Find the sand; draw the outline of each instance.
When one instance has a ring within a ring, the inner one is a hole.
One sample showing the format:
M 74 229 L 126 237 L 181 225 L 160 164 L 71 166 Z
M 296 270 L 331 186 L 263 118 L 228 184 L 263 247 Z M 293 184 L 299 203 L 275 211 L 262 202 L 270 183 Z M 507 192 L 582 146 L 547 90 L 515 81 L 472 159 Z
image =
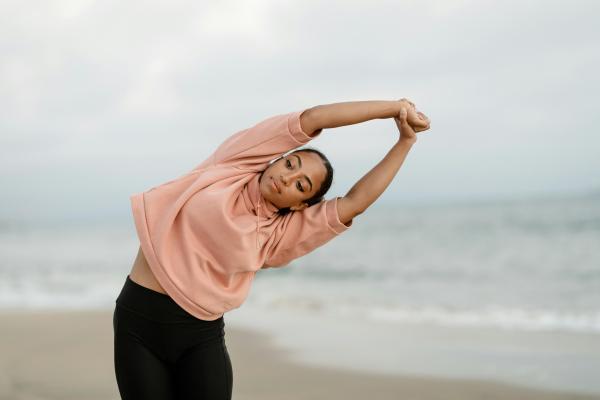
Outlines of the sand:
M 24 312 L 4 311 L 0 313 L 0 399 L 30 400 L 49 399 L 119 399 L 113 365 L 112 311 L 28 311 Z M 443 379 L 357 372 L 331 368 L 306 366 L 292 361 L 284 349 L 277 347 L 262 333 L 226 326 L 226 341 L 234 369 L 233 398 L 237 400 L 302 399 L 405 399 L 410 400 L 451 399 L 600 399 L 600 396 L 573 394 L 563 392 L 538 390 L 489 381 Z

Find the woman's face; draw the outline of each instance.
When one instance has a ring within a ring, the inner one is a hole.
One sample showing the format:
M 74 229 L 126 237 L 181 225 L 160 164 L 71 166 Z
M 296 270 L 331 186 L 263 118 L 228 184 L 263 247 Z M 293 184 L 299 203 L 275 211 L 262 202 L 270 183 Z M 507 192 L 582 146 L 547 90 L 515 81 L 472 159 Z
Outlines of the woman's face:
M 284 208 L 289 207 L 294 211 L 304 209 L 307 205 L 304 201 L 310 198 L 320 189 L 321 185 L 325 179 L 327 171 L 319 155 L 315 153 L 303 151 L 300 151 L 295 153 L 288 155 L 273 163 L 263 172 L 260 181 L 260 190 L 263 197 L 272 203 L 278 208 Z

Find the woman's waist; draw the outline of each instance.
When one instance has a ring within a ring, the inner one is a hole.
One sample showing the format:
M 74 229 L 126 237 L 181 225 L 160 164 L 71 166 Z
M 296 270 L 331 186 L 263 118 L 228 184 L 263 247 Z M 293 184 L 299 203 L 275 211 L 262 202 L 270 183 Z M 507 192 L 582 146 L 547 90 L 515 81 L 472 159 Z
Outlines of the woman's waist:
M 140 247 L 131 271 L 129 275 L 131 280 L 140 285 L 165 295 L 167 295 L 167 293 L 157 280 L 148 263 Z

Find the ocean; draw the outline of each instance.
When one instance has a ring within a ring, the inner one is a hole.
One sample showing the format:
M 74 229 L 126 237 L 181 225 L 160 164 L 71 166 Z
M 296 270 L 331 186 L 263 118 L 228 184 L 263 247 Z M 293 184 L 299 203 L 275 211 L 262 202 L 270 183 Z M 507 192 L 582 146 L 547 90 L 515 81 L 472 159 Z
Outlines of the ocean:
M 272 310 L 306 311 L 315 314 L 399 323 L 430 323 L 445 326 L 479 326 L 510 330 L 565 331 L 600 333 L 600 200 L 592 198 L 535 200 L 474 204 L 380 206 L 376 204 L 355 219 L 350 229 L 328 243 L 285 267 L 258 271 L 248 298 L 241 308 Z M 55 309 L 111 309 L 137 252 L 138 242 L 132 218 L 115 223 L 77 224 L 52 224 L 0 223 L 0 308 Z
M 546 389 L 575 391 L 600 395 L 600 334 L 600 199 L 579 197 L 479 203 L 382 206 L 377 203 L 355 219 L 351 228 L 325 245 L 284 267 L 259 270 L 244 305 L 225 314 L 226 325 L 261 331 L 299 363 L 380 373 L 486 379 Z M 131 216 L 118 221 L 44 223 L 0 222 L 0 310 L 114 310 L 115 301 L 133 264 L 139 244 Z

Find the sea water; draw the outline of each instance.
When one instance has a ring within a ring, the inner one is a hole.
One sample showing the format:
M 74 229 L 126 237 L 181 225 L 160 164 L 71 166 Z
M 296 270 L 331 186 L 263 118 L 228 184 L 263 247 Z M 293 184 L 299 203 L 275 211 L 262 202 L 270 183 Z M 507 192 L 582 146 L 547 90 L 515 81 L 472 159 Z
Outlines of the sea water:
M 576 391 L 600 394 L 597 372 L 600 368 L 600 199 L 579 197 L 479 203 L 382 206 L 376 204 L 354 219 L 352 227 L 325 245 L 283 267 L 258 271 L 245 304 L 225 315 L 226 325 L 255 328 L 273 337 L 276 344 L 289 349 L 299 362 L 369 371 L 464 378 L 492 379 L 542 388 Z M 0 309 L 111 309 L 137 254 L 139 244 L 131 217 L 117 222 L 87 223 L 26 223 L 18 221 L 0 221 Z
M 242 307 L 290 310 L 306 310 L 313 314 L 334 315 L 402 323 L 425 322 L 448 326 L 485 326 L 519 330 L 552 330 L 600 333 L 600 200 L 592 198 L 584 199 L 556 199 L 499 203 L 382 207 L 375 205 L 354 219 L 352 227 L 323 246 L 283 267 L 261 270 L 257 273 L 249 295 Z M 115 223 L 87 224 L 60 223 L 40 225 L 0 221 L 0 308 L 64 309 L 111 308 L 137 253 L 139 244 L 132 219 Z

